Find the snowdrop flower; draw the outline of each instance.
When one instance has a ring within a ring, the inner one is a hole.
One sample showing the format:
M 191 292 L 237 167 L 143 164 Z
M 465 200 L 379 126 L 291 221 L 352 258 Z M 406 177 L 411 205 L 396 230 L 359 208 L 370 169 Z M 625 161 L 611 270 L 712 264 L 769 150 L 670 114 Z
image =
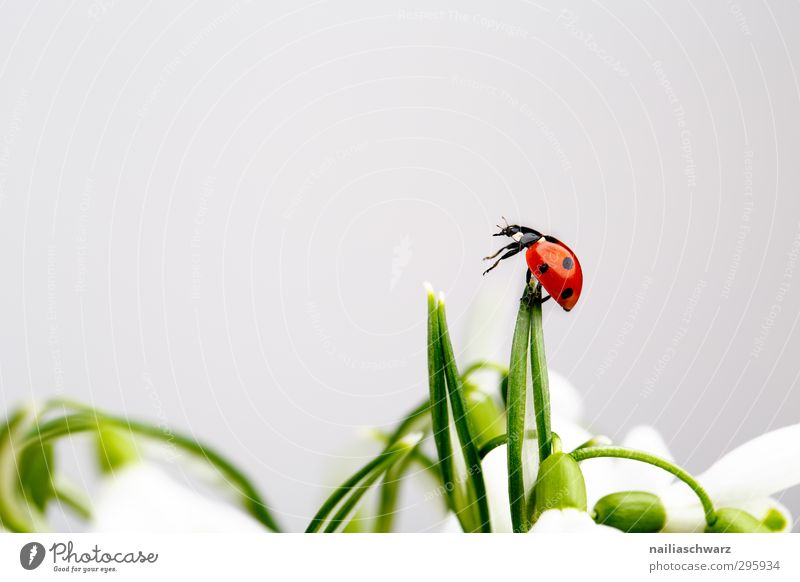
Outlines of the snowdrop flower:
M 747 442 L 726 454 L 697 478 L 706 490 L 717 508 L 724 507 L 741 509 L 753 515 L 774 531 L 789 531 L 793 525 L 789 510 L 770 496 L 800 483 L 800 423 L 772 431 Z M 667 509 L 667 520 L 664 531 L 701 531 L 704 525 L 702 510 L 686 489 L 677 482 L 657 492 Z
M 155 464 L 144 462 L 136 462 L 115 470 L 103 478 L 92 512 L 93 518 L 88 530 L 98 532 L 223 533 L 267 532 L 260 523 L 230 504 L 212 499 L 178 482 Z
M 800 423 L 764 434 L 738 447 L 725 455 L 697 478 L 710 497 L 718 511 L 722 508 L 745 511 L 770 530 L 780 532 L 792 530 L 792 518 L 788 509 L 771 496 L 800 483 Z M 615 491 L 643 491 L 653 493 L 664 508 L 663 532 L 702 532 L 706 526 L 703 509 L 695 494 L 683 483 L 672 478 L 670 474 L 645 464 L 617 459 L 597 459 L 581 465 L 587 475 L 587 487 L 593 500 Z M 637 427 L 625 438 L 625 446 L 657 455 L 671 461 L 672 457 L 660 435 L 652 427 Z M 589 471 L 592 463 L 596 463 L 592 475 L 597 478 L 593 484 Z

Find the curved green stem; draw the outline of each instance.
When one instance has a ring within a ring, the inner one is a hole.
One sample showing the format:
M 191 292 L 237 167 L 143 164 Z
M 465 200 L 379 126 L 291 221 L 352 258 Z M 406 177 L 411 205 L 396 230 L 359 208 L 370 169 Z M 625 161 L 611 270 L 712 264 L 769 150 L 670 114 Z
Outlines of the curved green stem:
M 189 437 L 171 431 L 167 432 L 162 428 L 124 418 L 101 414 L 88 407 L 75 407 L 84 411 L 57 418 L 39 425 L 29 432 L 20 450 L 37 443 L 44 443 L 65 436 L 97 429 L 100 423 L 106 423 L 148 437 L 170 443 L 188 453 L 209 463 L 222 473 L 238 490 L 242 498 L 244 508 L 256 519 L 272 531 L 280 532 L 280 527 L 271 514 L 266 503 L 248 478 L 221 454 Z
M 622 447 L 612 446 L 608 447 L 592 447 L 577 449 L 569 454 L 578 462 L 593 458 L 609 457 L 633 460 L 653 465 L 670 473 L 690 487 L 699 499 L 703 507 L 706 522 L 710 527 L 716 520 L 716 513 L 712 501 L 705 490 L 693 476 L 683 469 L 664 459 L 642 451 L 633 450 Z
M 430 400 L 427 399 L 417 406 L 403 418 L 403 419 L 397 426 L 395 430 L 386 437 L 386 447 L 390 446 L 397 442 L 407 434 L 416 430 L 422 430 L 426 433 L 430 422 L 429 414 L 430 412 Z M 423 428 L 417 429 L 416 424 L 422 422 L 426 424 Z
M 490 370 L 496 372 L 502 376 L 506 376 L 509 371 L 507 366 L 492 361 L 484 360 L 473 362 L 473 363 L 466 367 L 462 374 L 462 380 L 466 380 L 474 373 L 481 370 Z
M 501 434 L 485 442 L 479 450 L 479 454 L 482 460 L 488 453 L 500 446 L 508 444 L 508 434 Z M 527 430 L 524 434 L 526 439 L 536 439 L 536 430 Z

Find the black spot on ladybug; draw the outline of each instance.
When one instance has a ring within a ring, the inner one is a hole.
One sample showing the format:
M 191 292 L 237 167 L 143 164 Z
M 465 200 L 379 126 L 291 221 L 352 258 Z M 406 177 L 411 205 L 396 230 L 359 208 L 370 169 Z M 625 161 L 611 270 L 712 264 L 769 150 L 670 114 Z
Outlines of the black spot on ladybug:
M 562 291 L 561 296 L 562 299 L 566 299 L 570 298 L 573 294 L 574 292 L 572 288 L 567 288 Z
M 574 264 L 574 262 L 571 257 L 565 257 L 562 262 L 562 265 L 564 269 L 569 270 L 573 268 Z
M 549 265 L 545 263 L 542 263 L 538 268 L 539 272 L 543 274 L 547 272 L 549 268 Z

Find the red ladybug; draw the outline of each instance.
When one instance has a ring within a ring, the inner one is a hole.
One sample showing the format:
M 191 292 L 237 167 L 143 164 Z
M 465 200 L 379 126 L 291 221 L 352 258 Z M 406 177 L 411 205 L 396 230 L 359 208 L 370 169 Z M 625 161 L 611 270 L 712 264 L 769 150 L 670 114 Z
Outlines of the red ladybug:
M 536 230 L 523 226 L 506 224 L 495 236 L 508 236 L 514 241 L 483 260 L 490 260 L 505 252 L 490 268 L 485 271 L 484 275 L 496 267 L 503 260 L 511 257 L 526 249 L 526 260 L 528 267 L 528 279 L 533 276 L 559 305 L 569 312 L 574 307 L 580 297 L 583 281 L 582 270 L 578 259 L 571 249 L 554 237 L 542 234 Z

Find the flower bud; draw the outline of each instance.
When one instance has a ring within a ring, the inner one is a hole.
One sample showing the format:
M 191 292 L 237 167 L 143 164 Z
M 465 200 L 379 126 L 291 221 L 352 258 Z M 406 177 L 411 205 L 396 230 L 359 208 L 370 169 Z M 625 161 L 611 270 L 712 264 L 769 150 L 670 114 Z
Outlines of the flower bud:
M 134 463 L 139 460 L 136 443 L 130 431 L 101 425 L 98 429 L 96 439 L 97 460 L 101 471 L 105 473 L 111 473 L 127 465 Z
M 732 508 L 722 508 L 716 511 L 717 520 L 711 525 L 706 527 L 705 532 L 708 533 L 771 533 L 771 530 L 755 517 L 751 514 L 743 510 Z
M 547 457 L 540 465 L 533 495 L 533 508 L 532 522 L 536 521 L 541 514 L 548 510 L 555 509 L 574 508 L 585 512 L 587 508 L 587 501 L 585 483 L 582 473 L 577 462 L 568 454 L 561 452 L 556 452 Z
M 478 448 L 480 448 L 492 439 L 505 434 L 506 430 L 506 421 L 503 413 L 493 398 L 469 382 L 464 382 L 464 389 L 467 411 L 467 416 L 471 432 Z
M 789 522 L 780 510 L 771 506 L 766 512 L 761 520 L 761 523 L 772 532 L 782 532 L 787 530 L 787 525 L 789 530 L 791 528 Z
M 597 501 L 594 507 L 594 518 L 596 523 L 607 525 L 629 533 L 651 533 L 660 531 L 666 523 L 666 511 L 659 497 L 652 493 L 640 491 L 626 491 L 607 495 Z

